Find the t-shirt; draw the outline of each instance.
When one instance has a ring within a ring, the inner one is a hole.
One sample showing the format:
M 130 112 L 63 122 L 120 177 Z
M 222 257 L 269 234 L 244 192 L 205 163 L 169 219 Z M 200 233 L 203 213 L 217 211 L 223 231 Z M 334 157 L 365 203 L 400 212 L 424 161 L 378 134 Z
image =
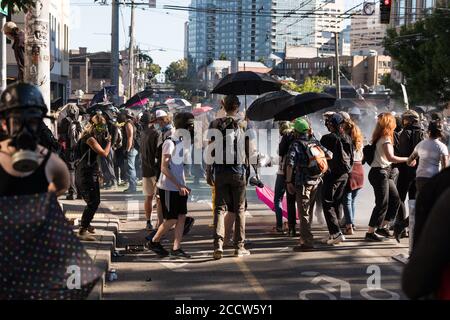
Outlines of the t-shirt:
M 169 166 L 169 170 L 178 182 L 180 184 L 185 185 L 184 164 L 184 157 L 185 157 L 183 145 L 181 141 L 176 138 L 172 138 L 164 141 L 162 148 L 162 158 L 163 160 L 165 155 L 171 155 Z M 157 186 L 160 189 L 171 191 L 179 191 L 175 184 L 170 180 L 161 172 Z
M 442 156 L 448 156 L 449 152 L 447 146 L 437 139 L 426 139 L 418 144 L 415 148 L 412 156 L 419 156 L 419 162 L 416 174 L 416 177 L 421 177 L 430 178 L 439 173 L 441 169 L 441 162 Z
M 380 168 L 386 168 L 390 166 L 391 162 L 387 159 L 383 150 L 383 145 L 388 144 L 392 144 L 392 143 L 389 137 L 385 136 L 386 137 L 382 137 L 377 141 L 376 146 L 376 148 L 373 163 L 372 161 L 371 167 Z

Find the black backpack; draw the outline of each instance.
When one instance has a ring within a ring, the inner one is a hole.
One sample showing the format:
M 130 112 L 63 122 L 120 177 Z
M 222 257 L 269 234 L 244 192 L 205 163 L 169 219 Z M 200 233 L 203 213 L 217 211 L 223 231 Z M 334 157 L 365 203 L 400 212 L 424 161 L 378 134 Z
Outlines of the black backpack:
M 376 144 L 368 144 L 363 147 L 363 159 L 362 163 L 364 164 L 366 163 L 370 166 L 374 160 L 376 148 Z
M 336 170 L 341 174 L 350 173 L 352 169 L 353 165 L 354 157 L 354 147 L 350 137 L 346 136 L 336 135 L 340 144 L 340 151 L 342 158 L 340 159 L 336 159 L 337 161 L 337 165 Z
M 219 158 L 217 159 L 223 158 L 221 163 L 216 163 L 216 165 L 222 165 L 231 167 L 246 164 L 245 159 L 245 147 L 244 148 L 244 155 L 242 155 L 239 159 L 239 154 L 238 141 L 240 137 L 242 138 L 244 134 L 243 130 L 240 126 L 239 122 L 235 119 L 231 117 L 226 117 L 217 120 L 215 128 L 221 132 L 223 139 L 222 143 L 223 145 L 223 149 L 222 156 L 213 154 Z M 233 153 L 233 158 L 230 164 L 230 153 Z

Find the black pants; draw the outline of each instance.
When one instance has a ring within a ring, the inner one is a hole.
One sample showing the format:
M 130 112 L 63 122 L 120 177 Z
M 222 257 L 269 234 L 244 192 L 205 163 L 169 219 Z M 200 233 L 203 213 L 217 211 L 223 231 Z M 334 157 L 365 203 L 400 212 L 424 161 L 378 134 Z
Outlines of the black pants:
M 328 228 L 330 234 L 336 234 L 340 232 L 340 228 L 339 224 L 338 215 L 339 206 L 341 205 L 344 194 L 345 188 L 347 184 L 348 180 L 348 174 L 336 175 L 331 173 L 326 175 L 323 180 L 322 191 L 322 205 L 326 221 Z
M 111 150 L 111 151 L 107 157 L 100 157 L 101 170 L 102 170 L 103 175 L 105 183 L 110 184 L 114 183 L 116 180 L 115 172 L 114 167 L 113 161 L 114 157 L 113 154 L 113 150 Z
M 76 182 L 77 186 L 81 193 L 82 198 L 86 202 L 86 206 L 83 212 L 81 220 L 81 228 L 87 228 L 90 224 L 99 206 L 100 202 L 100 189 L 98 175 L 98 171 L 87 169 L 77 168 L 76 173 Z
M 408 195 L 410 200 L 416 200 L 416 186 L 415 182 L 416 172 L 414 168 L 410 168 L 405 164 L 401 164 L 398 168 L 399 173 L 398 178 L 396 184 L 401 203 L 397 216 L 397 221 L 400 222 L 406 219 L 406 208 L 405 204 L 406 196 Z
M 391 168 L 371 168 L 369 175 L 369 181 L 374 190 L 375 198 L 375 208 L 374 208 L 368 225 L 373 228 L 381 227 L 383 220 L 392 221 L 396 216 L 400 206 L 401 202 L 395 182 L 394 182 L 396 178 L 395 173 Z

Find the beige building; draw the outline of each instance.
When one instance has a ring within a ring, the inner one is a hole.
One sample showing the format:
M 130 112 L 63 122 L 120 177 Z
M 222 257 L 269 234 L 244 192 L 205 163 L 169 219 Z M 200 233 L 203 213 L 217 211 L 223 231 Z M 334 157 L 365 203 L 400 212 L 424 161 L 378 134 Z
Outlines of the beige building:
M 355 15 L 351 17 L 351 29 L 350 33 L 351 43 L 351 55 L 366 55 L 375 51 L 380 55 L 384 53 L 383 39 L 386 34 L 387 26 L 386 24 L 380 24 L 380 12 L 379 5 L 376 5 L 374 14 L 370 16 L 364 15 Z
M 49 26 L 50 32 L 50 54 L 51 100 L 53 107 L 56 108 L 66 103 L 69 98 L 70 92 L 69 69 L 69 44 L 70 22 L 70 1 L 52 0 L 50 2 Z M 18 72 L 12 45 L 7 45 L 7 74 L 9 83 L 16 81 Z M 24 13 L 12 15 L 12 21 L 16 23 L 21 30 L 24 30 Z

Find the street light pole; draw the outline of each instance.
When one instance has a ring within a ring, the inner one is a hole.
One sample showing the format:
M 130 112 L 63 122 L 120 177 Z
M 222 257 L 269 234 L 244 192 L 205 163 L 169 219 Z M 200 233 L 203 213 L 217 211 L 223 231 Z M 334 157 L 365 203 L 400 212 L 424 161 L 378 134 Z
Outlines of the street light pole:
M 336 73 L 336 97 L 337 99 L 341 99 L 341 95 L 340 76 L 339 58 L 338 33 L 339 32 L 334 32 L 335 38 L 335 53 Z
M 135 10 L 134 1 L 132 1 L 131 8 L 131 14 L 130 35 L 129 56 L 129 97 L 132 97 L 134 94 L 134 36 L 135 20 L 134 16 L 135 14 Z
M 113 99 L 113 103 L 118 103 L 119 87 L 119 0 L 112 0 L 112 16 L 111 49 L 112 71 L 112 75 L 111 84 L 116 87 L 115 93 Z

